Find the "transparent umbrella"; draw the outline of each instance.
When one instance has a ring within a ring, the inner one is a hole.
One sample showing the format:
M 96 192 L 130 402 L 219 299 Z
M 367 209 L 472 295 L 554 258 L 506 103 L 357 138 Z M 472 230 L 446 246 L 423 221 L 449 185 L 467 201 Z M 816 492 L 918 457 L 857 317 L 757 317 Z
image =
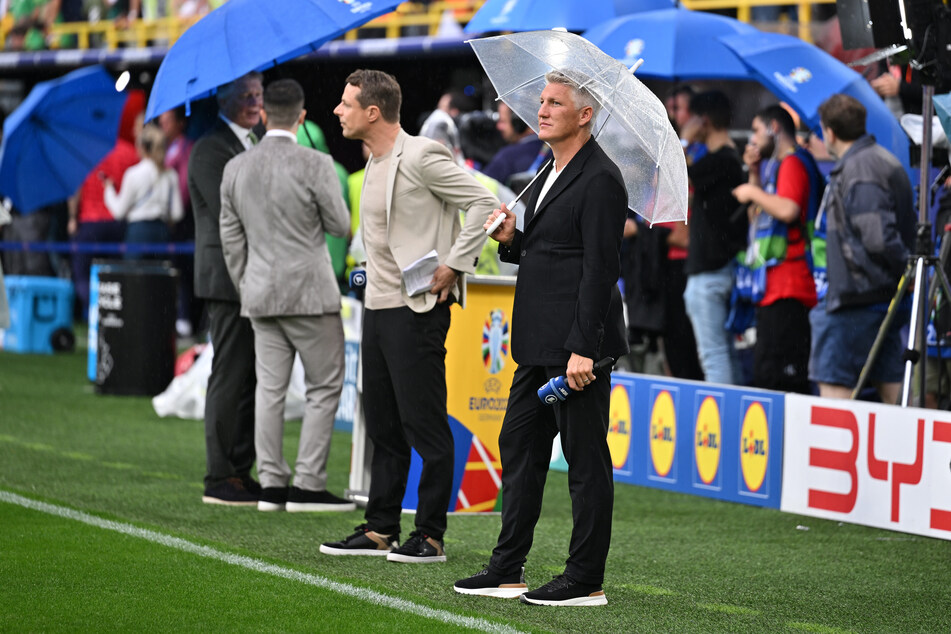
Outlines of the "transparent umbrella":
M 593 131 L 600 146 L 621 170 L 627 190 L 629 207 L 651 223 L 686 219 L 688 190 L 686 164 L 681 144 L 669 121 L 663 103 L 623 65 L 580 36 L 561 31 L 531 31 L 469 41 L 501 100 L 537 132 L 537 115 L 541 93 L 546 84 L 545 74 L 552 70 L 559 70 L 576 79 L 598 100 L 602 107 L 593 125 Z

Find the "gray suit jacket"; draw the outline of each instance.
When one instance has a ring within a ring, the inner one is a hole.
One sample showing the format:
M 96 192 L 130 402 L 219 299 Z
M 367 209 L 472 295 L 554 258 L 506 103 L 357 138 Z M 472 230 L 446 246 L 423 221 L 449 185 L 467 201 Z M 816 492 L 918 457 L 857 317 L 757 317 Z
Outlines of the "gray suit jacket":
M 226 165 L 221 185 L 220 235 L 224 257 L 230 276 L 239 291 L 242 315 L 250 317 L 319 315 L 340 312 L 340 295 L 323 232 L 340 237 L 347 236 L 350 224 L 349 213 L 343 199 L 340 182 L 330 157 L 315 150 L 300 146 L 291 138 L 266 136 L 258 145 L 234 158 Z
M 457 164 L 444 146 L 427 138 L 412 136 L 401 130 L 394 144 L 386 184 L 386 204 L 389 247 L 401 270 L 434 249 L 439 255 L 439 262 L 461 273 L 453 293 L 461 305 L 465 305 L 465 273 L 473 273 L 486 238 L 482 227 L 491 212 L 501 203 L 468 172 Z M 404 286 L 403 299 L 414 312 L 428 312 L 436 305 L 437 296 L 428 292 L 414 297 L 408 296 Z M 466 212 L 464 225 L 460 218 L 459 209 Z

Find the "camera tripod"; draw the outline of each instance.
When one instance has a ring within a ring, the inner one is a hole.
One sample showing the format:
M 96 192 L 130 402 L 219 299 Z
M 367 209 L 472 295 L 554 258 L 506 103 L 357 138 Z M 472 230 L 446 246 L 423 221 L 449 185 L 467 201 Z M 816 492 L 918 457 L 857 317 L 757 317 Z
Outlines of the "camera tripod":
M 902 302 L 913 278 L 914 280 L 912 310 L 910 320 L 908 342 L 903 356 L 904 370 L 900 406 L 905 407 L 910 405 L 914 367 L 927 353 L 927 321 L 929 312 L 934 306 L 939 285 L 947 298 L 951 299 L 951 288 L 943 267 L 951 251 L 951 234 L 943 239 L 939 257 L 934 255 L 931 224 L 928 217 L 929 203 L 929 185 L 932 145 L 932 129 L 934 85 L 925 83 L 923 87 L 922 119 L 923 125 L 918 193 L 918 217 L 915 246 L 877 335 L 851 396 L 854 401 L 864 388 L 890 328 L 901 309 Z M 924 407 L 926 384 L 926 364 L 921 363 L 919 375 L 919 397 L 918 406 Z M 930 290 L 925 292 L 929 281 L 926 276 L 930 268 L 934 269 Z

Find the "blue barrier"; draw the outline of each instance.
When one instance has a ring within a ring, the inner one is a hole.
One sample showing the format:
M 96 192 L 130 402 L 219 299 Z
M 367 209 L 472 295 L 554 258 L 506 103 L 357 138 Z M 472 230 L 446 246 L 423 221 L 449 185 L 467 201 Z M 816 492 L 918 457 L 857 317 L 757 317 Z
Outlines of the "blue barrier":
M 87 242 L 32 242 L 0 241 L 0 251 L 53 252 L 57 253 L 102 255 L 149 254 L 175 255 L 180 254 L 193 254 L 195 250 L 194 242 L 162 243 L 109 243 Z

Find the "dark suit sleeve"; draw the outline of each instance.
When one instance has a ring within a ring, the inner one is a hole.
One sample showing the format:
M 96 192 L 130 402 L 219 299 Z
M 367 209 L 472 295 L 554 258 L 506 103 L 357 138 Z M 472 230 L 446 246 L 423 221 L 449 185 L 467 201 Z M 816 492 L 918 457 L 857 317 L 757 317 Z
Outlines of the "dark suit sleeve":
M 191 154 L 189 162 L 188 179 L 189 191 L 194 206 L 200 206 L 209 211 L 216 218 L 220 213 L 220 186 L 225 166 L 233 154 L 224 144 L 216 139 L 206 138 L 196 144 Z
M 565 344 L 566 349 L 581 356 L 596 360 L 605 331 L 605 321 L 620 274 L 620 249 L 627 212 L 627 194 L 622 184 L 607 171 L 601 171 L 586 184 L 584 208 L 581 219 L 580 227 L 583 250 L 582 277 L 572 326 Z
M 501 261 L 514 264 L 518 264 L 520 261 L 521 245 L 523 235 L 522 231 L 516 229 L 514 237 L 511 246 L 506 246 L 500 243 L 498 249 L 499 256 Z

